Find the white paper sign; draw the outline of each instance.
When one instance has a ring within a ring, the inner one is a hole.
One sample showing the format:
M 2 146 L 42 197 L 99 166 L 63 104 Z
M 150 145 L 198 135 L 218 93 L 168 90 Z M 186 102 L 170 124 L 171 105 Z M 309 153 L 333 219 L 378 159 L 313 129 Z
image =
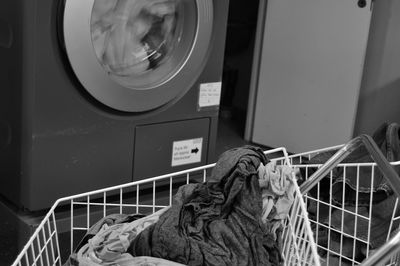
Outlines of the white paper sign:
M 203 138 L 195 138 L 197 139 L 193 139 L 178 141 L 174 141 L 173 143 L 172 154 L 172 166 L 176 166 L 194 163 L 197 163 L 201 161 L 202 145 Z
M 200 84 L 199 101 L 199 106 L 200 108 L 204 107 L 213 106 L 219 106 L 220 102 L 221 92 L 222 82 L 215 82 L 211 83 L 206 83 Z

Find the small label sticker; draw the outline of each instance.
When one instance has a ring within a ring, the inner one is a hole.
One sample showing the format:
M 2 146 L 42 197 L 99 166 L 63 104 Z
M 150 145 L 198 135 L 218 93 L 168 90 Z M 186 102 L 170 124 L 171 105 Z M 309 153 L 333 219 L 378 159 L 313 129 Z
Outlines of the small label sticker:
M 212 106 L 219 106 L 220 102 L 221 92 L 222 82 L 214 82 L 212 83 L 206 83 L 200 84 L 199 99 L 199 106 L 200 108 Z
M 172 154 L 172 166 L 177 166 L 194 163 L 197 163 L 201 161 L 202 146 L 203 138 L 195 138 L 197 139 L 193 139 L 178 141 L 174 141 L 173 143 Z

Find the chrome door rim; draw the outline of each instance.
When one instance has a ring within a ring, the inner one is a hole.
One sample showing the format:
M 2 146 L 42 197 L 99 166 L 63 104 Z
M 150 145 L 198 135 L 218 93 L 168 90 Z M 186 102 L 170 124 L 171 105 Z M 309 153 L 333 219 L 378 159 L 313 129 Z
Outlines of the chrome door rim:
M 177 70 L 166 80 L 156 86 L 147 88 L 130 88 L 122 85 L 110 78 L 98 61 L 92 45 L 90 23 L 93 5 L 95 0 L 66 0 L 65 2 L 63 26 L 65 47 L 70 64 L 75 74 L 85 89 L 96 99 L 102 103 L 116 110 L 128 112 L 141 112 L 153 110 L 165 105 L 174 100 L 183 96 L 192 86 L 200 74 L 206 60 L 211 39 L 213 22 L 213 7 L 212 0 L 193 0 L 197 10 L 197 25 L 194 25 L 195 29 L 193 43 L 186 57 Z

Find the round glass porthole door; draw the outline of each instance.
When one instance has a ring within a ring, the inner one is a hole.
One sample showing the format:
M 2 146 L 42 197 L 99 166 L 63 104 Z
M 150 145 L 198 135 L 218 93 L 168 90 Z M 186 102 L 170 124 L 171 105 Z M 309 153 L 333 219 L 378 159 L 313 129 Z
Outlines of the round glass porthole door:
M 197 79 L 205 60 L 211 39 L 213 18 L 212 0 L 70 0 L 66 0 L 65 4 L 63 25 L 65 46 L 68 58 L 75 74 L 85 89 L 95 98 L 102 103 L 114 109 L 129 112 L 140 112 L 152 110 L 162 106 L 184 95 Z

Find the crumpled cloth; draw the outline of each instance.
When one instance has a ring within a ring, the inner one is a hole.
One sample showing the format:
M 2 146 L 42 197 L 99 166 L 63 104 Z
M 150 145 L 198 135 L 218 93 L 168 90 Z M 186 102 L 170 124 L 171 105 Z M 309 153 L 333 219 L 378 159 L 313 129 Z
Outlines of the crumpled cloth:
M 180 187 L 174 199 L 170 210 L 162 215 L 157 223 L 150 226 L 139 234 L 132 243 L 128 251 L 134 256 L 146 256 L 159 257 L 189 265 L 278 265 L 282 264 L 280 236 L 282 232 L 277 230 L 277 240 L 261 220 L 263 207 L 262 200 L 262 191 L 260 187 L 257 169 L 261 163 L 266 164 L 267 160 L 261 149 L 249 146 L 230 150 L 221 155 L 208 181 L 200 184 L 190 184 Z
M 283 223 L 287 216 L 294 201 L 295 186 L 293 182 L 295 174 L 295 170 L 293 168 L 286 165 L 278 165 L 274 162 L 271 162 L 264 166 L 261 163 L 258 169 L 259 181 L 260 187 L 262 191 L 263 210 L 262 211 L 262 221 L 266 223 L 275 239 L 277 239 L 276 231 L 283 226 Z
M 91 266 L 110 265 L 129 266 L 133 265 L 138 266 L 158 265 L 179 266 L 183 266 L 181 264 L 158 258 L 142 256 L 138 257 L 134 257 L 126 251 L 136 235 L 152 224 L 157 222 L 160 215 L 169 209 L 165 208 L 151 215 L 137 219 L 143 215 L 136 215 L 114 214 L 104 218 L 91 227 L 88 233 L 82 240 L 75 253 L 71 255 L 68 261 L 65 265 L 82 266 Z
M 118 76 L 123 76 L 140 75 L 151 69 L 155 69 L 169 53 L 174 44 L 174 31 L 176 28 L 176 10 L 179 2 L 175 0 L 109 0 L 107 1 L 95 1 L 93 7 L 93 13 L 91 23 L 92 42 L 97 56 L 105 69 Z
M 274 163 L 268 163 L 261 149 L 250 146 L 229 150 L 221 156 L 216 165 L 208 182 L 200 184 L 189 184 L 181 187 L 174 199 L 172 206 L 161 210 L 149 216 L 117 214 L 105 217 L 93 226 L 78 246 L 77 251 L 70 258 L 70 265 L 81 266 L 118 265 L 165 265 L 176 266 L 184 264 L 191 265 L 281 265 L 283 261 L 281 254 L 281 234 L 283 230 L 283 222 L 289 211 L 294 198 L 293 170 L 287 166 L 278 166 Z

